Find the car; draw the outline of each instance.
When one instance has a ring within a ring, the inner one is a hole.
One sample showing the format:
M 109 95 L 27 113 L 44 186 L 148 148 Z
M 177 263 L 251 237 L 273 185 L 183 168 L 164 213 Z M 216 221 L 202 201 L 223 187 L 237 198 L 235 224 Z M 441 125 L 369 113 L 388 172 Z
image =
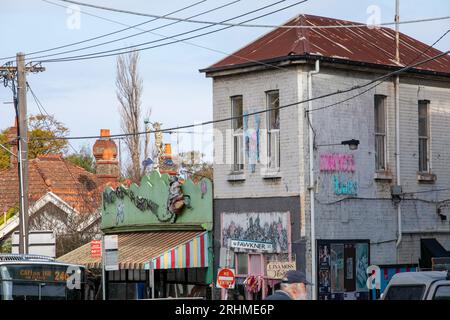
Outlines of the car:
M 416 272 L 409 272 L 399 273 L 393 276 L 382 295 L 381 300 L 450 300 L 450 271 L 420 271 Z

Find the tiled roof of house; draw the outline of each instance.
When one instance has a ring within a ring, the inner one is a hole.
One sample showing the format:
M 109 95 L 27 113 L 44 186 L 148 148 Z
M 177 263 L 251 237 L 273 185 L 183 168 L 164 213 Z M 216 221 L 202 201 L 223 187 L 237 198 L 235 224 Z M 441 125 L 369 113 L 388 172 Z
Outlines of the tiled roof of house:
M 100 185 L 96 175 L 63 159 L 61 155 L 42 155 L 29 161 L 29 200 L 30 204 L 38 200 L 48 192 L 52 192 L 80 213 L 91 213 L 99 209 L 101 201 L 101 191 L 104 186 Z M 0 212 L 5 210 L 18 204 L 19 194 L 19 184 L 17 167 L 0 171 Z
M 386 66 L 398 66 L 395 61 L 395 30 L 388 28 L 372 28 L 365 27 L 346 28 L 278 28 L 268 33 L 229 56 L 221 60 L 203 71 L 207 72 L 220 70 L 253 64 L 257 61 L 269 61 L 275 59 L 302 58 L 313 56 L 331 58 L 335 61 L 339 60 Z M 400 61 L 402 66 L 408 65 L 413 61 L 418 62 L 442 53 L 438 50 L 433 48 L 428 50 L 428 45 L 401 33 L 400 38 Z M 353 25 L 358 23 L 330 18 L 302 14 L 289 21 L 284 25 L 307 26 L 332 26 Z M 450 74 L 450 57 L 447 55 L 437 60 L 418 66 L 417 69 L 441 73 Z M 423 51 L 427 52 L 420 56 Z

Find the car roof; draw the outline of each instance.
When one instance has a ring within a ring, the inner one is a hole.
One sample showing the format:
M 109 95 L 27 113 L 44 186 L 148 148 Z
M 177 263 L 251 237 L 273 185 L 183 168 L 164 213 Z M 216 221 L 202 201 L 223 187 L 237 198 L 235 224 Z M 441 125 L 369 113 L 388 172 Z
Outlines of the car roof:
M 447 271 L 425 271 L 421 272 L 408 272 L 398 273 L 393 276 L 388 285 L 413 285 L 418 284 L 429 285 L 435 281 L 442 280 L 446 280 L 447 275 Z

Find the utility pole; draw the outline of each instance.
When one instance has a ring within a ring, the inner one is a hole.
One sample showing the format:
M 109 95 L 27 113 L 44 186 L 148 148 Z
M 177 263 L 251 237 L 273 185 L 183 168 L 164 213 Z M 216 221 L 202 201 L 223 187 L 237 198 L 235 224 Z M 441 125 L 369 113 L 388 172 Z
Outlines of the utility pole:
M 14 105 L 16 114 L 17 134 L 18 154 L 17 152 L 18 162 L 19 192 L 19 253 L 24 254 L 28 253 L 28 166 L 28 136 L 27 113 L 27 102 L 26 98 L 27 88 L 27 83 L 26 76 L 27 72 L 38 72 L 45 71 L 45 68 L 38 65 L 25 66 L 25 53 L 17 53 L 16 58 L 16 67 L 10 65 L 0 67 L 0 78 L 3 78 L 6 86 L 10 81 L 14 97 Z

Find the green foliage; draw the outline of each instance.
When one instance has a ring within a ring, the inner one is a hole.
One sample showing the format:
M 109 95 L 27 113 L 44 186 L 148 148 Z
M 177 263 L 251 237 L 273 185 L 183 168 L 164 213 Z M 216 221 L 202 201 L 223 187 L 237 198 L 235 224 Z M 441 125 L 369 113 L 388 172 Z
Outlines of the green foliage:
M 0 253 L 11 253 L 12 251 L 12 240 L 10 236 L 9 238 L 1 242 L 0 243 Z
M 29 131 L 28 134 L 28 145 L 29 153 L 28 158 L 33 159 L 40 155 L 66 153 L 67 149 L 68 141 L 63 139 L 59 140 L 35 140 L 41 138 L 66 137 L 70 131 L 65 125 L 58 121 L 53 116 L 43 115 L 31 115 L 28 120 Z M 0 148 L 0 170 L 5 169 L 9 167 L 10 154 L 6 151 Z M 5 129 L 0 135 L 0 143 L 5 144 L 8 140 L 7 133 L 9 129 Z
M 92 155 L 89 150 L 89 147 L 85 146 L 83 147 L 82 147 L 79 153 L 74 153 L 69 155 L 65 157 L 66 160 L 78 166 L 83 168 L 87 171 L 93 173 L 95 173 L 96 170 L 94 157 Z
M 3 169 L 8 168 L 10 161 L 10 156 L 8 152 L 7 152 L 2 148 L 0 148 L 0 170 Z M 0 144 L 1 144 L 7 148 L 9 148 L 9 145 L 7 144 L 8 140 L 7 135 L 7 130 L 5 130 L 0 133 Z
M 17 205 L 13 207 L 8 209 L 6 212 L 6 221 L 11 218 L 18 213 L 19 209 L 18 205 Z M 3 213 L 0 218 L 0 224 L 1 226 L 4 222 L 5 224 L 5 216 Z

